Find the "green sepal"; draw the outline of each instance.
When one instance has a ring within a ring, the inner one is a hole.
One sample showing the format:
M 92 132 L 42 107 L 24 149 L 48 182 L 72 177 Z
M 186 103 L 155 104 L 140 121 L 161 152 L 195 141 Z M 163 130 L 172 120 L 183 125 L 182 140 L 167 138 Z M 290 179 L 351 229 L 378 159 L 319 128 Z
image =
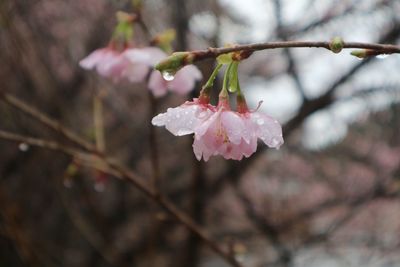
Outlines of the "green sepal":
M 193 61 L 193 55 L 189 52 L 176 52 L 171 55 L 157 64 L 155 65 L 155 69 L 161 72 L 164 72 L 175 73 L 181 68 L 186 65 L 191 64 Z

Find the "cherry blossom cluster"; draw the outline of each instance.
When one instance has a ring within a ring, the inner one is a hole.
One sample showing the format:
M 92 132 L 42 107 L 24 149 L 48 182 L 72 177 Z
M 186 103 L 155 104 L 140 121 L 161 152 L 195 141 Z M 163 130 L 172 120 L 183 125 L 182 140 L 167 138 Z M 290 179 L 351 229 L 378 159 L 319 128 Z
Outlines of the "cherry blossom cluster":
M 202 75 L 198 68 L 192 65 L 185 66 L 174 75 L 174 80 L 166 81 L 158 71 L 153 70 L 154 65 L 161 60 L 167 57 L 167 54 L 157 47 L 129 48 L 119 51 L 111 46 L 96 50 L 79 62 L 80 66 L 85 69 L 94 69 L 102 76 L 110 79 L 115 82 L 127 81 L 133 83 L 145 82 L 151 70 L 148 80 L 148 87 L 157 98 L 165 95 L 169 91 L 184 95 L 191 91 L 195 87 L 195 82 L 202 79 Z
M 162 97 L 169 91 L 184 95 L 194 89 L 196 81 L 202 80 L 202 74 L 196 66 L 189 65 L 182 68 L 171 76 L 171 79 L 164 79 L 159 72 L 154 70 L 154 65 L 168 57 L 168 51 L 172 50 L 171 43 L 175 35 L 175 31 L 168 30 L 156 36 L 152 42 L 153 46 L 137 47 L 133 41 L 133 30 L 134 22 L 141 16 L 122 12 L 116 12 L 118 22 L 108 46 L 94 51 L 78 63 L 81 67 L 88 70 L 96 70 L 99 75 L 111 80 L 115 83 L 125 82 L 136 83 L 146 83 L 148 89 L 152 92 L 155 97 Z
M 283 143 L 282 129 L 278 121 L 256 110 L 251 112 L 247 106 L 244 96 L 240 89 L 238 78 L 238 65 L 241 60 L 246 58 L 251 54 L 239 52 L 220 56 L 218 60 L 219 64 L 202 90 L 200 96 L 177 107 L 168 109 L 166 113 L 159 114 L 152 119 L 152 124 L 156 126 L 164 126 L 173 134 L 177 136 L 194 134 L 193 151 L 198 160 L 208 161 L 211 156 L 221 155 L 226 159 L 241 160 L 245 157 L 249 157 L 256 152 L 258 139 L 262 140 L 267 146 L 278 149 Z M 185 95 L 194 88 L 196 81 L 202 79 L 202 74 L 194 65 L 190 65 L 193 61 L 193 54 L 189 52 L 177 52 L 168 57 L 166 52 L 156 46 L 138 48 L 131 45 L 133 17 L 126 13 L 120 15 L 120 20 L 109 46 L 96 50 L 78 63 L 83 69 L 96 70 L 98 74 L 111 80 L 116 83 L 125 81 L 133 83 L 145 82 L 155 97 L 160 97 L 170 91 Z M 223 65 L 227 65 L 222 88 L 217 106 L 210 104 L 210 92 L 215 78 Z M 232 110 L 229 103 L 229 92 L 237 94 L 237 111 Z M 167 48 L 171 44 L 167 34 L 167 43 Z M 159 47 L 165 47 L 165 43 Z
M 181 136 L 190 134 L 194 134 L 193 150 L 195 155 L 198 160 L 208 161 L 211 156 L 220 155 L 227 159 L 240 160 L 244 157 L 250 157 L 257 149 L 257 141 L 259 137 L 267 146 L 278 149 L 283 144 L 282 129 L 278 121 L 267 115 L 257 111 L 250 111 L 243 99 L 238 103 L 238 112 L 231 110 L 227 96 L 220 96 L 218 105 L 214 106 L 209 103 L 208 98 L 201 95 L 199 99 L 194 99 L 174 108 L 169 108 L 166 113 L 159 114 L 152 119 L 152 124 L 156 126 L 165 126 L 167 130 L 176 136 Z

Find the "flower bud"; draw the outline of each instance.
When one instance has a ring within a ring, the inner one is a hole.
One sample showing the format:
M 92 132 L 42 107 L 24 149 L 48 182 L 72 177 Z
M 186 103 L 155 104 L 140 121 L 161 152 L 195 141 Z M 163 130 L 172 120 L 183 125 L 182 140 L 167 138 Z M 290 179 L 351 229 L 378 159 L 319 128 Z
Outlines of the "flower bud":
M 330 50 L 334 53 L 339 53 L 343 49 L 344 43 L 343 39 L 340 37 L 334 37 L 329 45 Z
M 165 59 L 156 64 L 155 69 L 163 73 L 164 72 L 174 73 L 178 71 L 178 70 L 186 65 L 191 64 L 193 61 L 194 57 L 191 52 L 176 52 L 171 55 Z
M 362 59 L 367 57 L 368 56 L 367 54 L 367 50 L 363 49 L 364 50 L 355 50 L 351 52 L 351 55 L 356 56 L 354 57 L 360 58 Z

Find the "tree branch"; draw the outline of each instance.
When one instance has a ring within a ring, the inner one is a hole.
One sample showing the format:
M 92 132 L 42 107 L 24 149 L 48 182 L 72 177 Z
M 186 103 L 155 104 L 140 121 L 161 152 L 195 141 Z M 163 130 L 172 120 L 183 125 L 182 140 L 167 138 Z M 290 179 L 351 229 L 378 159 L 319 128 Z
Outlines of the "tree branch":
M 211 58 L 216 58 L 221 55 L 233 52 L 246 52 L 250 54 L 256 51 L 281 48 L 324 48 L 331 51 L 332 42 L 324 41 L 281 41 L 277 42 L 270 42 L 250 44 L 240 45 L 236 45 L 232 47 L 215 48 L 211 47 L 203 50 L 187 51 L 187 58 L 183 58 L 183 64 L 191 64 L 195 62 Z M 362 43 L 363 42 L 343 42 L 340 46 L 344 49 L 364 49 L 371 52 L 365 56 L 371 55 L 388 54 L 400 53 L 400 46 L 388 44 Z M 176 62 L 176 54 L 171 55 L 159 63 L 172 62 Z M 164 68 L 159 65 L 160 67 L 155 66 L 158 70 Z

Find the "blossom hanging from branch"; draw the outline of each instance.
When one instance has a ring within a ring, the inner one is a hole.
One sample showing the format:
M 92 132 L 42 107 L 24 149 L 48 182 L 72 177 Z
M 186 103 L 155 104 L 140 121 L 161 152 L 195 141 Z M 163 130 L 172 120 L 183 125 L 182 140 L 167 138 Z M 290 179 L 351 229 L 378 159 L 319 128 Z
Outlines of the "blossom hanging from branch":
M 196 66 L 186 66 L 169 79 L 165 80 L 159 72 L 153 70 L 156 63 L 168 57 L 167 52 L 172 50 L 170 44 L 174 37 L 173 31 L 167 31 L 155 37 L 152 44 L 158 46 L 136 47 L 133 43 L 133 23 L 138 19 L 137 16 L 121 12 L 117 13 L 118 22 L 111 40 L 108 46 L 94 51 L 79 62 L 80 66 L 85 69 L 97 71 L 99 75 L 111 80 L 115 83 L 124 82 L 136 83 L 147 82 L 148 89 L 152 92 L 154 96 L 159 97 L 166 95 L 168 91 L 174 92 L 183 95 L 194 89 L 196 81 L 201 80 L 203 76 Z
M 259 137 L 268 146 L 274 148 L 278 148 L 283 144 L 282 129 L 280 124 L 274 119 L 269 116 L 257 111 L 250 111 L 247 106 L 245 98 L 240 89 L 238 78 L 238 61 L 230 61 L 226 70 L 222 89 L 220 93 L 218 105 L 214 106 L 210 104 L 210 92 L 215 78 L 223 63 L 219 64 L 204 87 L 199 98 L 175 108 L 169 108 L 166 113 L 160 114 L 153 118 L 152 124 L 156 126 L 164 126 L 173 134 L 177 136 L 190 134 L 194 134 L 193 150 L 197 159 L 208 161 L 211 156 L 220 155 L 226 159 L 241 160 L 245 157 L 249 157 L 257 150 L 257 141 Z M 237 93 L 237 112 L 230 109 L 228 87 L 231 93 Z

